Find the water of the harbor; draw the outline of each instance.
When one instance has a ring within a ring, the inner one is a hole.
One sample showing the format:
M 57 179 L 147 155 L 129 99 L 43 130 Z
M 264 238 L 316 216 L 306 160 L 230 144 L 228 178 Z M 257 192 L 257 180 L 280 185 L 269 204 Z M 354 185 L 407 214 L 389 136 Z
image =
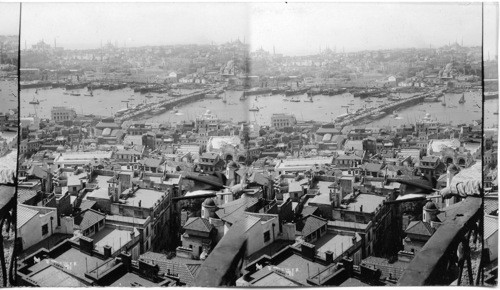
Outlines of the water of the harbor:
M 484 101 L 484 127 L 487 128 L 492 128 L 496 127 L 498 128 L 499 121 L 499 117 L 498 113 L 499 111 L 499 102 L 498 97 L 497 99 L 493 99 L 487 100 Z
M 10 109 L 14 109 L 17 108 L 18 103 L 17 96 L 18 92 L 17 91 L 17 80 L 10 80 L 0 79 L 0 111 L 1 113 L 5 113 L 9 111 Z
M 313 97 L 310 103 L 306 94 L 287 98 L 283 95 L 259 96 L 251 96 L 244 100 L 240 100 L 241 91 L 228 91 L 221 95 L 221 99 L 206 99 L 180 106 L 177 112 L 170 111 L 154 116 L 145 116 L 143 119 L 148 121 L 162 123 L 192 120 L 198 115 L 202 114 L 209 110 L 223 120 L 242 121 L 254 121 L 261 125 L 270 125 L 272 113 L 283 113 L 294 114 L 298 121 L 305 121 L 332 122 L 337 116 L 366 107 L 376 107 L 391 102 L 386 98 L 374 98 L 366 99 L 354 98 L 350 93 L 334 96 L 326 96 L 318 95 Z M 78 114 L 90 114 L 106 116 L 111 116 L 120 109 L 146 102 L 155 102 L 165 98 L 171 98 L 164 94 L 152 93 L 153 97 L 148 99 L 144 94 L 135 93 L 129 88 L 115 91 L 95 90 L 93 97 L 84 95 L 89 93 L 84 89 L 73 91 L 81 94 L 81 96 L 71 96 L 62 88 L 50 89 L 22 89 L 21 94 L 21 114 L 25 116 L 37 114 L 40 118 L 50 118 L 50 109 L 54 106 L 65 106 L 74 108 Z M 481 96 L 479 92 L 465 92 L 465 104 L 458 104 L 461 94 L 446 94 L 444 107 L 441 102 L 419 104 L 399 111 L 397 118 L 389 111 L 387 116 L 377 120 L 371 121 L 370 126 L 393 126 L 405 124 L 413 124 L 421 119 L 428 113 L 437 121 L 447 123 L 456 124 L 471 123 L 475 120 L 481 119 Z M 39 105 L 28 104 L 35 98 L 40 101 Z M 402 99 L 411 96 L 411 94 L 401 94 Z M 250 108 L 258 108 L 258 111 L 249 111 Z M 300 100 L 294 103 L 290 100 Z

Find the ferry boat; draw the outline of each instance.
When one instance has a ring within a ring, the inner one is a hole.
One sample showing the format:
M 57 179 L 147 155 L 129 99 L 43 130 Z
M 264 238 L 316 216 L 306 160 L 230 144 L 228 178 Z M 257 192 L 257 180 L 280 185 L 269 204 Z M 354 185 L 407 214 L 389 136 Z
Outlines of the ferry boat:
M 34 99 L 28 103 L 31 104 L 36 105 L 40 104 L 39 100 L 36 99 L 36 98 L 32 98 Z
M 303 88 L 287 90 L 285 92 L 285 96 L 289 96 L 298 95 L 304 94 L 308 92 L 309 88 L 305 87 L 307 88 Z
M 374 120 L 379 119 L 387 115 L 387 113 L 383 111 L 378 111 L 380 112 L 376 112 L 371 115 L 370 114 L 370 118 Z
M 271 94 L 273 95 L 280 94 L 284 94 L 286 92 L 287 88 L 274 88 L 276 89 L 271 89 Z
M 119 110 L 115 113 L 115 117 L 119 117 L 125 114 L 129 109 L 128 108 L 124 108 Z
M 484 92 L 484 100 L 494 99 L 498 99 L 498 92 Z
M 428 96 L 424 98 L 424 102 L 439 102 L 438 97 L 436 96 Z
M 80 89 L 84 88 L 90 84 L 87 82 L 82 82 L 80 83 L 68 83 L 65 85 L 65 89 L 68 90 Z
M 394 95 L 390 95 L 388 98 L 389 101 L 400 101 L 402 99 L 400 95 L 396 96 Z
M 337 88 L 335 89 L 329 89 L 324 92 L 326 95 L 331 96 L 339 95 L 347 92 L 347 89 L 345 88 Z
M 213 92 L 205 94 L 205 97 L 209 99 L 218 99 L 222 98 L 218 95 L 220 94 L 216 92 Z
M 154 115 L 157 115 L 163 113 L 167 111 L 167 108 L 163 107 L 159 107 L 154 109 L 150 112 Z
M 272 90 L 268 88 L 253 88 L 243 92 L 243 94 L 246 98 L 248 96 L 261 95 L 266 95 L 272 93 Z

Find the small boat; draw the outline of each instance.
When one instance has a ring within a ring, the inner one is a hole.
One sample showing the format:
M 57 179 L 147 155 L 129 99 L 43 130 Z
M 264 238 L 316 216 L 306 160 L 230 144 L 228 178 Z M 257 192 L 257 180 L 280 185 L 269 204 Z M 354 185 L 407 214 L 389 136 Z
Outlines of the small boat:
M 460 97 L 460 99 L 458 103 L 460 104 L 464 104 L 465 102 L 465 97 L 463 92 L 461 99 Z
M 255 106 L 251 108 L 249 108 L 249 111 L 259 111 L 259 108 Z
M 144 97 L 148 98 L 150 98 L 154 97 L 150 94 L 149 94 Z
M 74 96 L 82 96 L 80 95 L 82 94 L 73 92 L 69 95 Z
M 498 112 L 493 112 L 494 115 L 498 115 L 499 112 L 497 111 Z
M 297 99 L 294 99 L 290 100 L 290 102 L 299 102 L 301 101 Z
M 29 104 L 38 105 L 40 104 L 39 100 L 38 100 L 35 98 L 33 98 L 33 100 L 29 102 Z

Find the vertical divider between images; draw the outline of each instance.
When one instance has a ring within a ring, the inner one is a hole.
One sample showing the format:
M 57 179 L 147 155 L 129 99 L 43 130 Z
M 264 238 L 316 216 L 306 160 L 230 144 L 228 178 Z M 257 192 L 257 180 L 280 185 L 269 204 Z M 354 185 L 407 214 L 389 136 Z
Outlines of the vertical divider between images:
M 21 103 L 20 99 L 21 95 L 20 91 L 20 84 L 21 48 L 21 36 L 22 4 L 23 3 L 19 2 L 19 21 L 18 40 L 18 44 L 17 75 L 17 109 L 18 113 L 17 144 L 17 153 L 18 155 L 16 159 L 15 192 L 14 197 L 16 204 L 13 208 L 12 215 L 12 223 L 14 227 L 14 240 L 13 251 L 11 259 L 11 263 L 9 269 L 9 278 L 11 286 L 17 286 L 17 256 L 19 248 L 18 243 L 17 228 L 17 202 L 19 182 L 18 178 L 19 166 L 19 161 L 21 133 L 21 128 L 20 124 L 21 118 Z

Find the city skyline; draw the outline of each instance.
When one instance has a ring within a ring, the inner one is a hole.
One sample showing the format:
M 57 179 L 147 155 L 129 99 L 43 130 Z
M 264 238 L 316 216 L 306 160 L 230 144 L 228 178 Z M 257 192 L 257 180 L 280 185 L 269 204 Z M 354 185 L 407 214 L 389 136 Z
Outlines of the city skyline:
M 338 52 L 408 48 L 433 48 L 456 42 L 465 46 L 481 46 L 481 3 L 465 4 L 449 3 L 445 4 L 415 3 L 398 4 L 390 3 L 294 3 L 284 7 L 282 3 L 239 3 L 235 4 L 219 3 L 121 3 L 85 3 L 58 5 L 55 10 L 53 4 L 27 3 L 23 5 L 21 45 L 23 49 L 43 39 L 52 46 L 54 42 L 66 49 L 95 49 L 108 42 L 123 47 L 129 47 L 194 44 L 219 44 L 238 39 L 249 44 L 251 52 L 261 48 L 286 55 L 313 55 L 327 47 Z M 496 41 L 485 38 L 485 51 L 496 56 Z M 485 35 L 496 33 L 494 28 L 485 29 Z M 121 13 L 103 13 L 103 11 L 116 11 Z M 485 27 L 489 27 L 486 22 L 487 13 L 485 11 Z M 425 17 L 425 23 L 419 21 Z

